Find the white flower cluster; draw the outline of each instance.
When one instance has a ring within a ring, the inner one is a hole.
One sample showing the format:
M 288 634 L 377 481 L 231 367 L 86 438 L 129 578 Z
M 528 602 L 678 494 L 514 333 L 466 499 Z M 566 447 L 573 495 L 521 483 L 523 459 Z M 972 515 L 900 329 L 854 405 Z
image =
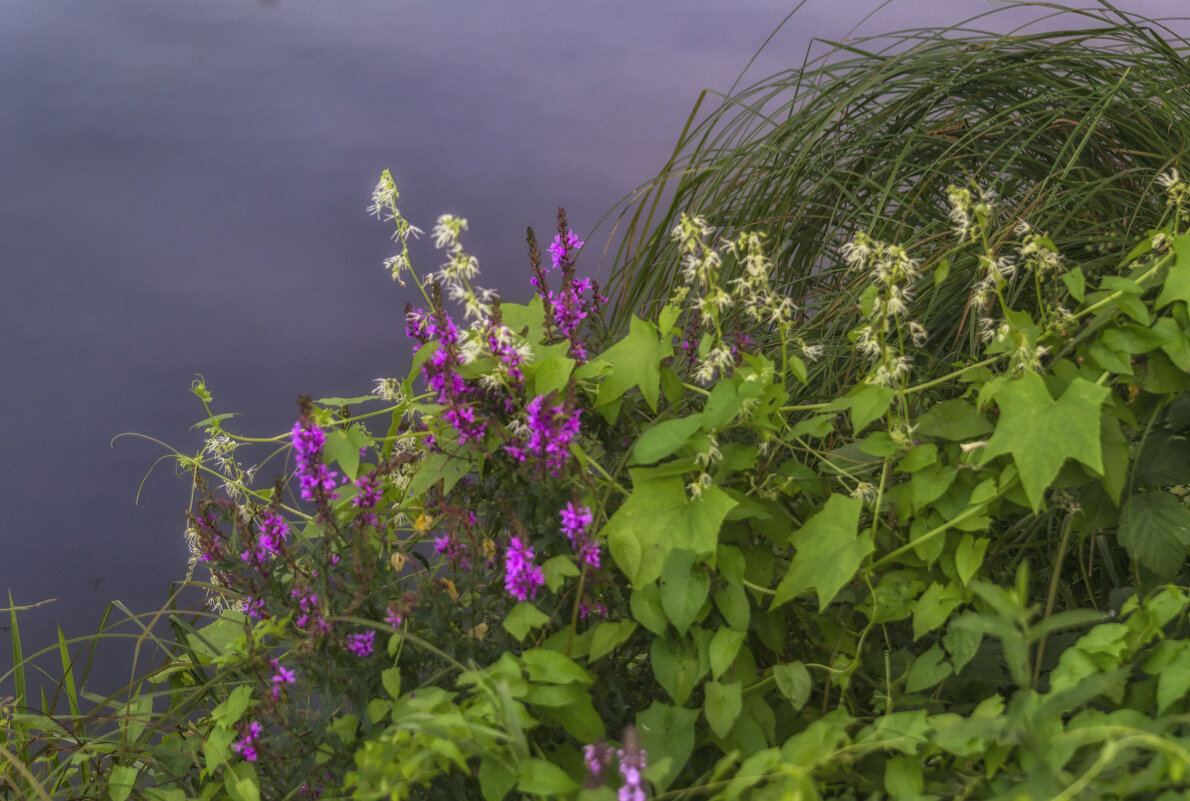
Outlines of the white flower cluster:
M 694 299 L 687 304 L 696 310 L 710 339 L 700 349 L 701 358 L 694 379 L 705 385 L 732 368 L 735 357 L 723 334 L 730 311 L 739 311 L 751 325 L 778 332 L 784 341 L 791 341 L 798 345 L 808 360 L 821 356 L 821 346 L 812 346 L 791 335 L 798 307 L 792 299 L 774 290 L 772 283 L 773 266 L 764 248 L 764 236 L 758 233 L 742 233 L 731 240 L 723 240 L 716 247 L 707 243 L 713 229 L 703 217 L 684 214 L 671 233 L 682 255 L 681 267 L 682 285 L 672 292 L 670 303 L 676 305 L 685 303 L 693 291 Z M 725 256 L 742 267 L 742 273 L 725 287 L 719 282 Z
M 400 253 L 384 260 L 384 267 L 391 272 L 392 279 L 405 286 L 400 273 L 411 270 L 407 242 L 409 237 L 417 237 L 423 232 L 403 218 L 397 206 L 399 195 L 390 171 L 385 170 L 373 191 L 371 205 L 367 208 L 368 214 L 395 224 L 394 241 L 400 241 L 402 248 Z
M 873 362 L 873 370 L 868 380 L 876 385 L 889 386 L 901 384 L 908 376 L 912 360 L 905 354 L 906 338 L 914 347 L 922 347 L 929 336 L 922 324 L 908 318 L 914 290 L 913 285 L 921 273 L 920 263 L 910 257 L 903 247 L 884 243 L 861 232 L 839 250 L 850 271 L 866 273 L 875 289 L 866 321 L 853 332 L 856 351 Z

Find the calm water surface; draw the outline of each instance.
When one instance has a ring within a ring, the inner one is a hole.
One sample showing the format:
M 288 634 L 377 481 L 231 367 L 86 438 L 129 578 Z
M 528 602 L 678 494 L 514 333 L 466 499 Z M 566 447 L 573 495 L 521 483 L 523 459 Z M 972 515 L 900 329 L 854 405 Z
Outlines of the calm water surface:
M 58 599 L 20 616 L 26 646 L 49 644 L 59 624 L 69 636 L 93 633 L 105 603 L 117 598 L 136 612 L 156 609 L 185 568 L 184 517 L 190 490 L 165 461 L 149 474 L 163 447 L 116 434 L 139 431 L 192 453 L 202 441 L 189 427 L 203 415 L 187 388 L 197 372 L 205 376 L 218 410 L 241 412 L 237 432 L 270 436 L 291 426 L 297 395 L 364 395 L 378 376 L 403 376 L 410 347 L 401 334 L 402 308 L 414 295 L 391 282 L 379 264 L 391 253 L 390 230 L 363 212 L 381 169 L 394 170 L 408 219 L 428 230 L 439 213 L 452 212 L 471 220 L 464 244 L 481 261 L 482 283 L 511 298 L 525 297 L 524 226 L 550 231 L 556 206 L 566 205 L 573 228 L 591 241 L 579 269 L 606 274 L 593 229 L 606 210 L 661 168 L 700 90 L 726 90 L 793 5 L 769 0 L 559 3 L 554 0 L 416 3 L 397 0 L 164 3 L 0 0 L 0 333 L 1 456 L 0 586 L 19 604 Z M 771 44 L 750 73 L 753 79 L 800 64 L 812 37 L 840 38 L 878 5 L 874 0 L 811 0 Z M 990 8 L 979 0 L 898 0 L 864 25 L 867 32 L 957 21 Z M 1123 7 L 1152 17 L 1180 13 L 1180 2 L 1122 2 Z M 423 271 L 439 263 L 424 239 L 413 253 Z M 99 683 L 113 686 L 128 673 L 111 664 L 98 671 Z M 1006 29 L 1022 18 L 1004 14 L 991 27 Z

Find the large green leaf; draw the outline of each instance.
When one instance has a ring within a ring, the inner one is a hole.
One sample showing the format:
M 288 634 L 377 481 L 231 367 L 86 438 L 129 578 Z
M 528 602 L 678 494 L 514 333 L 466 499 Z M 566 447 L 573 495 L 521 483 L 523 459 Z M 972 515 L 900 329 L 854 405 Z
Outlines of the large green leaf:
M 652 411 L 656 411 L 660 385 L 660 362 L 672 355 L 673 347 L 659 336 L 654 324 L 632 317 L 629 334 L 623 339 L 598 356 L 597 360 L 611 365 L 612 369 L 604 378 L 599 387 L 596 405 L 602 406 L 617 400 L 630 388 L 638 387 Z
M 646 477 L 648 473 L 631 469 L 633 491 L 604 527 L 610 552 L 619 567 L 637 588 L 659 577 L 668 554 L 673 548 L 685 548 L 699 555 L 709 555 L 715 551 L 719 529 L 725 516 L 737 503 L 715 485 L 705 489 L 699 498 L 687 498 L 684 482 L 677 476 Z
M 1130 556 L 1163 579 L 1169 579 L 1176 575 L 1183 565 L 1190 550 L 1190 513 L 1180 501 L 1168 492 L 1161 491 L 1132 495 L 1121 508 L 1118 536 Z
M 695 553 L 685 549 L 673 549 L 669 553 L 660 577 L 660 595 L 662 608 L 679 633 L 684 635 L 706 600 L 710 587 L 710 577 Z
M 650 765 L 666 759 L 670 760 L 668 765 L 657 781 L 660 788 L 665 789 L 677 775 L 688 759 L 693 749 L 698 711 L 655 702 L 636 716 L 636 728 L 642 746 L 648 754 Z
M 742 709 L 742 695 L 740 682 L 723 683 L 716 681 L 708 681 L 705 686 L 704 712 L 712 730 L 715 734 L 721 738 L 727 735 Z
M 992 431 L 992 426 L 969 402 L 959 399 L 939 403 L 930 408 L 928 412 L 917 419 L 914 432 L 918 435 L 934 437 L 955 441 L 960 441 L 984 435 Z
M 630 464 L 636 465 L 652 463 L 668 456 L 684 445 L 691 435 L 698 431 L 702 423 L 700 415 L 668 420 L 655 424 L 646 429 L 637 440 L 633 449 Z
M 866 556 L 875 549 L 869 532 L 858 531 L 859 518 L 862 507 L 861 500 L 832 493 L 821 510 L 809 519 L 804 526 L 792 535 L 791 542 L 796 549 L 789 571 L 778 586 L 772 604 L 774 608 L 812 587 L 816 589 L 820 609 L 824 609 L 844 585 L 851 580 Z
M 1002 454 L 1011 454 L 1020 474 L 1020 481 L 1035 512 L 1041 508 L 1045 489 L 1056 476 L 1066 458 L 1076 459 L 1099 474 L 1103 472 L 1100 438 L 1100 406 L 1110 393 L 1109 388 L 1075 377 L 1057 401 L 1051 397 L 1042 378 L 1034 373 L 1027 373 L 999 389 L 995 398 L 1001 413 L 999 422 L 982 455 L 982 464 Z
M 1156 308 L 1160 308 L 1174 301 L 1179 300 L 1190 303 L 1190 235 L 1172 236 L 1172 249 L 1175 259 L 1167 274 L 1160 294 L 1156 302 Z

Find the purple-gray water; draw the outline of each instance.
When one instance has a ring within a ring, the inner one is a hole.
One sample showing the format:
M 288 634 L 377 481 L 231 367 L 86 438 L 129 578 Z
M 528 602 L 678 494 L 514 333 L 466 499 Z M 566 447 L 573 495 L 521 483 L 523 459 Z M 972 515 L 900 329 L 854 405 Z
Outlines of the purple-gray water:
M 136 431 L 194 453 L 202 434 L 188 429 L 203 414 L 188 385 L 202 373 L 220 411 L 240 412 L 231 429 L 250 435 L 280 434 L 292 424 L 298 395 L 365 395 L 377 376 L 402 376 L 409 361 L 401 311 L 414 292 L 392 283 L 380 263 L 393 252 L 389 228 L 364 214 L 381 169 L 391 168 L 402 193 L 402 213 L 426 231 L 446 211 L 470 219 L 463 245 L 480 260 L 483 284 L 512 300 L 527 297 L 524 227 L 550 233 L 559 204 L 588 245 L 578 265 L 585 274 L 609 273 L 599 251 L 610 226 L 591 231 L 609 208 L 661 169 L 701 89 L 726 91 L 794 4 L 772 0 L 409 2 L 399 0 L 170 3 L 128 0 L 93 3 L 0 0 L 0 288 L 3 552 L 0 585 L 18 605 L 57 599 L 20 615 L 26 652 L 51 643 L 59 624 L 70 637 L 94 632 L 105 603 L 118 598 L 136 613 L 157 609 L 185 570 L 184 517 L 190 488 L 166 460 L 142 480 L 165 450 L 149 441 L 114 436 Z M 881 4 L 872 0 L 809 0 L 759 57 L 744 84 L 801 63 L 812 38 L 839 39 Z M 955 22 L 996 7 L 982 0 L 897 0 L 864 23 L 862 33 Z M 1122 0 L 1121 8 L 1156 18 L 1181 13 L 1180 1 Z M 100 685 L 119 686 L 128 670 L 114 661 L 96 670 Z M 415 267 L 428 271 L 439 263 L 426 237 L 414 249 Z M 1007 31 L 1035 12 L 999 14 L 985 27 Z M 248 463 L 269 453 L 264 448 L 240 455 Z

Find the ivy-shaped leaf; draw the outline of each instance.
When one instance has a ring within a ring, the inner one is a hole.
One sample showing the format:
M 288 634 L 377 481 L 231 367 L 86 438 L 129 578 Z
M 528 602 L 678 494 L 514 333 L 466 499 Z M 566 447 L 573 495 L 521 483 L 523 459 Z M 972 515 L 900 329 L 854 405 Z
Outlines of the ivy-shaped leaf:
M 1100 406 L 1110 393 L 1109 389 L 1081 378 L 1074 378 L 1057 401 L 1051 397 L 1042 378 L 1034 373 L 1028 373 L 1003 386 L 995 397 L 1002 414 L 994 432 L 983 451 L 981 463 L 985 464 L 998 455 L 1010 453 L 1019 471 L 1021 483 L 1034 512 L 1041 508 L 1045 489 L 1056 476 L 1066 458 L 1076 459 L 1099 474 L 1103 472 L 1100 438 Z
M 1180 501 L 1168 492 L 1160 491 L 1130 496 L 1121 509 L 1118 536 L 1130 556 L 1163 579 L 1170 579 L 1180 570 L 1190 551 L 1190 513 Z
M 598 360 L 612 365 L 612 369 L 604 378 L 599 387 L 596 405 L 602 406 L 617 400 L 630 388 L 638 387 L 652 411 L 656 412 L 660 386 L 660 363 L 673 354 L 673 347 L 660 337 L 655 326 L 634 316 L 631 320 L 628 335 L 599 356 Z
M 714 553 L 719 530 L 725 516 L 737 503 L 716 486 L 707 487 L 698 498 L 687 498 L 684 481 L 678 476 L 647 477 L 647 472 L 631 469 L 633 491 L 604 527 L 611 554 L 617 565 L 637 588 L 659 577 L 670 551 L 676 548 L 685 548 L 700 556 Z
M 861 500 L 832 493 L 821 510 L 809 519 L 804 526 L 792 535 L 791 542 L 797 549 L 788 572 L 777 588 L 771 607 L 774 608 L 812 587 L 816 588 L 820 609 L 824 609 L 843 586 L 853 577 L 866 556 L 875 549 L 869 533 L 858 531 L 859 517 L 862 507 Z

